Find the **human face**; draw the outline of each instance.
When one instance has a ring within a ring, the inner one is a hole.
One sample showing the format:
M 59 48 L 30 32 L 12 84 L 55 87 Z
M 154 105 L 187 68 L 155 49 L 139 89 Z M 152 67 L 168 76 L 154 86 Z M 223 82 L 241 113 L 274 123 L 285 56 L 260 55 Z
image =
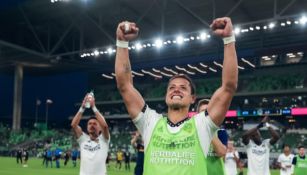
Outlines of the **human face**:
M 251 138 L 256 144 L 260 144 L 261 142 L 261 136 L 259 131 L 257 130 L 256 132 L 252 133 Z
M 207 109 L 208 105 L 209 104 L 202 104 L 201 106 L 200 104 L 198 111 L 199 113 L 205 111 Z
M 285 146 L 283 152 L 284 150 L 284 154 L 289 154 L 290 153 L 290 149 L 289 146 Z
M 88 133 L 94 135 L 98 135 L 100 130 L 100 127 L 96 119 L 90 119 L 87 124 L 87 129 Z
M 228 141 L 227 146 L 227 147 L 229 151 L 233 151 L 234 147 L 233 146 L 233 141 Z
M 305 154 L 305 149 L 304 148 L 300 148 L 299 150 L 299 154 L 300 156 L 304 156 Z
M 192 104 L 193 104 L 195 100 L 195 96 L 191 94 L 191 87 L 189 81 L 183 78 L 174 78 L 169 84 L 167 88 L 166 100 L 166 104 L 167 104 L 169 108 L 178 109 L 188 107 Z

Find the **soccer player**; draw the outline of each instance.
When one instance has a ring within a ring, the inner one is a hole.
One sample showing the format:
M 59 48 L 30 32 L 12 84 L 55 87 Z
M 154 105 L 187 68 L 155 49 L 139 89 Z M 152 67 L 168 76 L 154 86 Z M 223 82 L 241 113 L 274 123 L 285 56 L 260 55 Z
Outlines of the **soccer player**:
M 85 97 L 79 110 L 76 114 L 71 123 L 73 129 L 77 138 L 80 148 L 81 156 L 80 175 L 106 175 L 106 160 L 109 148 L 110 136 L 107 123 L 102 115 L 98 110 L 95 105 L 95 101 L 94 97 L 87 94 Z M 87 133 L 89 134 L 84 133 L 79 125 L 83 113 L 85 109 L 85 103 L 90 101 L 90 106 L 95 114 L 95 117 L 90 118 L 87 123 Z
M 270 175 L 269 161 L 270 147 L 270 146 L 275 144 L 279 139 L 279 135 L 271 126 L 268 122 L 269 118 L 266 115 L 258 126 L 247 131 L 242 135 L 243 142 L 246 146 L 247 150 L 248 164 L 248 175 Z M 263 125 L 267 127 L 271 134 L 271 138 L 262 140 L 261 135 L 259 131 L 259 129 L 263 127 Z
M 225 156 L 225 169 L 226 175 L 237 175 L 237 165 L 238 165 L 240 160 L 239 158 L 239 154 L 237 150 L 235 148 L 232 141 L 229 140 L 228 143 L 227 148 L 227 152 Z
M 208 105 L 208 117 L 204 111 L 191 118 L 188 117 L 189 107 L 195 102 L 196 96 L 196 90 L 193 82 L 188 76 L 180 74 L 173 76 L 169 81 L 166 92 L 165 100 L 168 107 L 167 115 L 165 117 L 149 107 L 144 101 L 143 97 L 138 92 L 133 85 L 131 69 L 129 58 L 128 42 L 136 38 L 139 30 L 135 23 L 123 22 L 118 25 L 117 32 L 117 48 L 115 64 L 115 70 L 117 86 L 123 99 L 129 114 L 142 136 L 145 148 L 144 175 L 150 175 L 154 174 L 167 175 L 171 174 L 184 175 L 200 174 L 207 175 L 206 159 L 211 141 L 218 127 L 223 121 L 237 87 L 238 75 L 238 67 L 232 23 L 229 17 L 219 18 L 214 20 L 211 26 L 214 33 L 224 39 L 224 57 L 221 87 L 214 93 Z
M 213 138 L 211 142 L 207 158 L 207 169 L 208 175 L 212 174 L 225 175 L 224 165 L 224 161 L 223 159 L 226 154 L 226 149 L 227 151 L 226 144 L 227 146 L 228 137 L 227 132 L 223 129 L 219 129 L 216 134 Z M 207 99 L 203 99 L 198 102 L 197 109 L 198 113 L 202 112 L 206 112 L 208 106 L 209 100 Z
M 285 144 L 283 147 L 283 153 L 280 155 L 279 156 L 277 161 L 278 163 L 278 165 L 280 169 L 280 175 L 291 175 L 292 171 L 291 172 L 292 163 L 294 155 L 290 153 L 292 152 L 291 151 L 290 146 Z
M 128 149 L 129 148 L 127 148 L 124 153 L 125 165 L 125 170 L 129 170 L 130 172 L 130 157 L 131 155 Z
M 298 152 L 299 154 L 294 157 L 292 162 L 293 168 L 293 175 L 306 175 L 307 171 L 307 158 L 306 158 L 304 146 L 299 146 L 298 148 Z
M 115 168 L 117 168 L 117 165 L 120 171 L 122 163 L 123 158 L 123 154 L 122 150 L 118 149 L 117 154 L 116 152 L 116 156 L 117 162 Z
M 134 175 L 141 175 L 143 174 L 144 158 L 144 142 L 142 140 L 138 131 L 136 131 L 131 140 L 131 145 L 137 150 L 137 154 L 136 165 L 134 171 Z

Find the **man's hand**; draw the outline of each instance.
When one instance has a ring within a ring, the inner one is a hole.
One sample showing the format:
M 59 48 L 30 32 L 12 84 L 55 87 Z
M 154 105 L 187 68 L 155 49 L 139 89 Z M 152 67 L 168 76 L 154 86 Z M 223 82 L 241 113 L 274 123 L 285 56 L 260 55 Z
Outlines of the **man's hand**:
M 261 123 L 264 123 L 269 122 L 269 117 L 266 115 L 261 121 Z
M 232 36 L 233 27 L 232 24 L 231 19 L 227 17 L 222 17 L 224 18 L 218 18 L 214 20 L 210 26 L 215 35 L 219 36 L 223 38 Z
M 125 21 L 123 22 L 122 22 L 118 25 L 116 33 L 117 37 L 117 40 L 126 41 L 130 41 L 135 39 L 138 35 L 139 29 L 136 25 L 135 23 L 127 22 L 129 21 Z
M 95 106 L 95 98 L 92 96 L 87 96 L 87 99 L 90 103 L 91 108 Z
M 86 96 L 84 98 L 82 102 L 81 107 L 85 109 L 85 105 L 87 101 L 87 98 L 88 94 L 87 93 Z

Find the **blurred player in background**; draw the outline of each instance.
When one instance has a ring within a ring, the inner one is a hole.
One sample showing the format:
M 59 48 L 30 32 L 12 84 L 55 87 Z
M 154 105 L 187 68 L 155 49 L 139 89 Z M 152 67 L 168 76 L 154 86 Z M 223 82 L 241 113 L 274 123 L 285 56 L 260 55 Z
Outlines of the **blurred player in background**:
M 246 145 L 248 161 L 248 175 L 270 175 L 269 157 L 270 155 L 270 146 L 275 144 L 279 139 L 280 138 L 278 133 L 274 130 L 268 122 L 269 120 L 268 116 L 265 116 L 261 122 L 261 123 L 257 125 L 257 127 L 251 129 L 245 132 L 242 137 L 244 145 L 245 144 Z M 271 134 L 271 138 L 262 140 L 259 130 L 259 129 L 263 127 L 266 126 Z

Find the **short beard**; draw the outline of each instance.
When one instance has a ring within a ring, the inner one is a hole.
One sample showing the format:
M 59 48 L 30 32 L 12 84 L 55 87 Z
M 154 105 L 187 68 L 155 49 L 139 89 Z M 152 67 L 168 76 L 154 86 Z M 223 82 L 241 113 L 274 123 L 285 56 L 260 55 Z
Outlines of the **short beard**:
M 183 108 L 184 108 L 184 106 L 180 104 L 172 104 L 168 106 L 170 107 L 169 108 L 172 110 L 178 111 Z

